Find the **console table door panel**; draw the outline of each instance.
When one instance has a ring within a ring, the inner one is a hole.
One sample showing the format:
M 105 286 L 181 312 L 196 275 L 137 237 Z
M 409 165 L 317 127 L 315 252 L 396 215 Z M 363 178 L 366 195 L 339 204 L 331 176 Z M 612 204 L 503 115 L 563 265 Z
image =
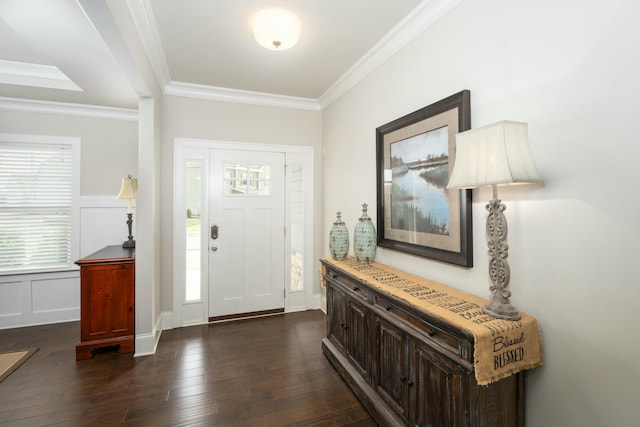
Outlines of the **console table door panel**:
M 406 364 L 406 339 L 404 333 L 398 328 L 380 317 L 376 317 L 376 344 L 375 349 L 378 353 L 376 359 L 377 367 L 374 378 L 376 390 L 381 397 L 403 421 L 407 421 L 409 407 L 408 394 L 408 370 Z
M 86 268 L 81 271 L 81 279 L 82 287 L 81 291 L 82 309 L 86 316 L 82 316 L 81 339 L 85 341 L 109 338 L 117 336 L 133 334 L 133 294 L 130 288 L 134 278 L 133 264 L 120 264 L 118 265 L 105 265 Z
M 347 298 L 347 321 L 345 327 L 345 331 L 347 338 L 347 355 L 349 359 L 360 372 L 365 379 L 368 377 L 369 365 L 368 361 L 369 357 L 370 347 L 368 343 L 368 338 L 369 334 L 367 324 L 367 312 L 361 304 L 351 298 Z
M 117 305 L 112 303 L 110 308 L 111 332 L 115 335 L 128 335 L 134 333 L 132 326 L 135 322 L 133 316 L 133 293 L 130 288 L 134 280 L 135 271 L 132 264 L 125 264 L 113 269 L 111 277 L 112 279 L 110 292 L 111 302 L 118 301 Z
M 106 313 L 110 304 L 108 299 L 109 289 L 109 270 L 104 266 L 81 270 L 81 312 L 86 315 L 81 316 L 81 341 L 88 341 L 98 339 L 105 337 L 109 328 L 107 316 L 101 315 L 88 315 L 94 313 Z
M 412 383 L 411 405 L 414 419 L 411 424 L 417 426 L 447 427 L 455 425 L 469 425 L 469 422 L 454 422 L 454 414 L 451 408 L 464 407 L 455 401 L 456 393 L 459 389 L 461 378 L 456 378 L 454 371 L 455 367 L 452 362 L 434 353 L 432 349 L 413 338 L 410 342 L 411 372 L 410 376 Z
M 344 291 L 339 288 L 333 286 L 328 288 L 327 289 L 327 300 L 328 310 L 334 314 L 327 321 L 327 336 L 339 350 L 344 351 L 345 343 L 346 312 L 345 307 L 346 300 Z

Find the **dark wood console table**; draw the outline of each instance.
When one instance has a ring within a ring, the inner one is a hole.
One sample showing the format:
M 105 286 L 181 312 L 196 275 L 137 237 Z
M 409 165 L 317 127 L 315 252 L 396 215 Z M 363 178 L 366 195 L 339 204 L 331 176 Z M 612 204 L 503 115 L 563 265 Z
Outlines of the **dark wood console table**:
M 322 342 L 323 352 L 380 426 L 499 427 L 522 427 L 524 423 L 524 371 L 543 363 L 539 354 L 539 336 L 536 320 L 527 315 L 523 322 L 506 324 L 483 318 L 477 297 L 466 300 L 461 291 L 450 295 L 445 286 L 402 273 L 380 264 L 360 265 L 353 258 L 343 262 L 322 258 L 323 280 L 327 295 L 327 336 Z M 491 340 L 491 353 L 484 356 L 477 354 L 478 326 L 469 331 L 456 318 L 481 320 Z M 493 377 L 477 379 L 476 367 L 482 365 L 476 358 L 488 359 Z M 511 364 L 509 372 L 500 371 L 504 364 Z M 533 329 L 525 328 L 527 322 L 532 322 Z M 497 329 L 507 332 L 506 338 Z M 524 340 L 533 347 L 523 346 Z M 428 309 L 434 303 L 435 311 Z M 530 360 L 523 360 L 525 353 Z
M 76 360 L 90 359 L 97 351 L 116 350 L 122 353 L 130 353 L 134 352 L 135 324 L 135 248 L 123 248 L 119 245 L 107 247 L 75 262 L 80 268 L 81 292 L 81 334 L 80 341 L 76 346 Z

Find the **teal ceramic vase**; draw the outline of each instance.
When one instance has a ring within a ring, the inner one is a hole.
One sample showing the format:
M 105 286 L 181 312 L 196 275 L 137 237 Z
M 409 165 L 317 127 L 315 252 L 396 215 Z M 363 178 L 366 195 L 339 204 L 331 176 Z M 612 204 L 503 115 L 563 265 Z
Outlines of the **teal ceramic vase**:
M 330 232 L 330 240 L 329 245 L 332 258 L 338 260 L 342 260 L 346 259 L 349 249 L 349 233 L 345 223 L 341 220 L 341 212 L 337 211 L 337 220 L 334 222 Z
M 367 209 L 368 205 L 366 203 L 362 205 L 362 215 L 359 219 L 354 232 L 354 250 L 356 258 L 359 262 L 367 264 L 373 262 L 376 254 L 377 237 L 375 228 L 371 220 L 367 214 Z

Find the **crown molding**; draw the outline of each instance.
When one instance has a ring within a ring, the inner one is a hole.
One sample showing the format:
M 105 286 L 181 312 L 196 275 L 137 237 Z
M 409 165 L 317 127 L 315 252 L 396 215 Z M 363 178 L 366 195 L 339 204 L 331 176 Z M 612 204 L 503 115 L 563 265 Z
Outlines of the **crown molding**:
M 320 111 L 320 105 L 317 100 L 309 98 L 295 97 L 257 92 L 202 85 L 189 83 L 173 81 L 166 86 L 164 93 L 166 95 L 170 95 L 187 97 L 224 102 L 239 103 L 295 109 L 315 111 Z
M 159 85 L 162 91 L 171 81 L 170 72 L 168 67 L 166 58 L 157 26 L 152 10 L 150 0 L 127 0 L 127 5 L 142 43 L 152 70 Z
M 0 97 L 0 110 L 17 112 L 40 113 L 107 119 L 133 121 L 138 121 L 138 111 L 134 109 L 89 105 L 48 101 L 14 98 Z
M 424 0 L 408 15 L 402 20 L 382 39 L 343 75 L 318 99 L 322 110 L 336 101 L 373 71 L 389 59 L 402 48 L 421 34 L 463 0 Z
M 19 85 L 76 91 L 83 91 L 59 69 L 56 66 L 5 60 L 0 60 L 0 83 L 15 85 Z

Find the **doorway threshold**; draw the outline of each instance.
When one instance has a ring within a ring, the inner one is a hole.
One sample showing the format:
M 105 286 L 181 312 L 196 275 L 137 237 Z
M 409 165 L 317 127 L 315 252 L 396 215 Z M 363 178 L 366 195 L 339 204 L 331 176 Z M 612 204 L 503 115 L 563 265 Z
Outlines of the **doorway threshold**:
M 259 311 L 243 313 L 232 314 L 219 316 L 209 317 L 209 323 L 216 323 L 247 319 L 254 318 L 270 316 L 276 315 L 284 313 L 284 307 L 275 309 Z

